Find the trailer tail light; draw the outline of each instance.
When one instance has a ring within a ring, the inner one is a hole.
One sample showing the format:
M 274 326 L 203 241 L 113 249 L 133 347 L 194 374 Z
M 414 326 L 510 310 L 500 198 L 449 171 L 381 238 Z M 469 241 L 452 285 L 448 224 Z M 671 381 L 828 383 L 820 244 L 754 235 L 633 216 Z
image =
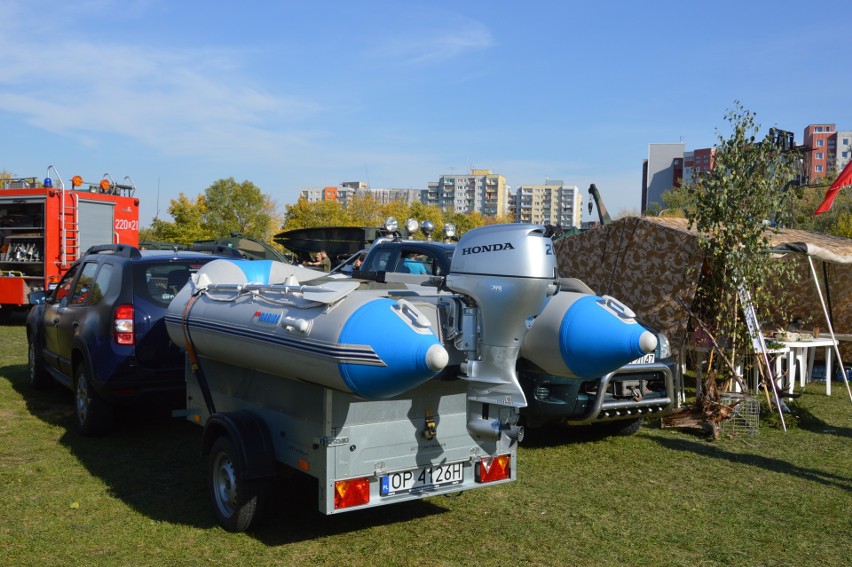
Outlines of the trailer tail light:
M 369 477 L 363 477 L 354 479 L 335 481 L 334 504 L 334 509 L 339 509 L 366 504 L 370 502 L 370 484 Z
M 134 345 L 135 341 L 134 334 L 134 307 L 130 304 L 124 304 L 117 307 L 114 312 L 113 329 L 113 335 L 116 343 L 122 345 Z
M 509 479 L 511 476 L 511 455 L 506 454 L 480 459 L 478 468 L 476 467 L 475 479 L 477 483 L 485 483 Z

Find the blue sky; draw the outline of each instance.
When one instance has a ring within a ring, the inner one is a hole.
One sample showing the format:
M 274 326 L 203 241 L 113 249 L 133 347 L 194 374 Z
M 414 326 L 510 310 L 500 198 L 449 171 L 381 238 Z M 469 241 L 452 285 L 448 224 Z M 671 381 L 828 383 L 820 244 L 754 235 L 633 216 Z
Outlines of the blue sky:
M 297 200 L 300 190 L 362 179 L 373 187 L 424 188 L 442 175 L 486 168 L 504 175 L 512 187 L 558 179 L 579 186 L 587 202 L 589 183 L 597 183 L 611 213 L 639 207 L 642 162 L 651 143 L 685 142 L 687 149 L 710 147 L 725 130 L 724 113 L 738 100 L 755 114 L 765 133 L 771 125 L 794 131 L 798 142 L 809 123 L 834 122 L 840 129 L 852 129 L 852 49 L 848 25 L 852 20 L 852 1 L 744 1 L 684 2 L 452 1 L 306 1 L 82 0 L 78 1 L 0 0 L 0 168 L 18 175 L 43 177 L 48 165 L 54 165 L 66 181 L 76 174 L 95 181 L 106 171 L 117 181 L 129 175 L 138 187 L 143 225 L 158 213 L 166 219 L 169 201 L 182 192 L 193 198 L 221 177 L 252 181 L 282 207 Z

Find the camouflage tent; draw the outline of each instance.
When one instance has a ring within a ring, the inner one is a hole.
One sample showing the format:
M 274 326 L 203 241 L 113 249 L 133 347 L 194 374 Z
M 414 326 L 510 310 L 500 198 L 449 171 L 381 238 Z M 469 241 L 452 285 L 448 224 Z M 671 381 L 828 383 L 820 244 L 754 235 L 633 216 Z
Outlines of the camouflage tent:
M 646 321 L 668 335 L 674 349 L 678 350 L 686 330 L 688 315 L 684 305 L 691 305 L 697 286 L 696 275 L 703 261 L 695 231 L 689 229 L 687 219 L 663 217 L 627 217 L 597 229 L 565 238 L 557 243 L 558 262 L 562 275 L 582 279 L 598 294 L 611 295 L 622 301 Z M 835 334 L 852 334 L 852 240 L 798 230 L 782 229 L 771 234 L 771 246 L 783 260 L 797 262 L 796 303 L 792 308 L 793 316 L 803 319 L 805 326 L 820 326 L 826 331 L 820 296 L 812 274 L 808 257 L 812 259 L 820 290 L 830 310 Z M 772 325 L 785 327 L 788 322 L 772 321 Z M 852 359 L 847 352 L 843 354 L 844 361 Z

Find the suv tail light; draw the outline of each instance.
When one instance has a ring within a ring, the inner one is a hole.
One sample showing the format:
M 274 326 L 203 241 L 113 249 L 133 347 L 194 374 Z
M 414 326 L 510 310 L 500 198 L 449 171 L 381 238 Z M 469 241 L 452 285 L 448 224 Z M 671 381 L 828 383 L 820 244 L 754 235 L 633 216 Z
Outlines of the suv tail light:
M 117 307 L 114 312 L 113 323 L 113 335 L 116 343 L 122 345 L 134 345 L 135 341 L 134 330 L 134 307 L 130 304 L 124 304 Z

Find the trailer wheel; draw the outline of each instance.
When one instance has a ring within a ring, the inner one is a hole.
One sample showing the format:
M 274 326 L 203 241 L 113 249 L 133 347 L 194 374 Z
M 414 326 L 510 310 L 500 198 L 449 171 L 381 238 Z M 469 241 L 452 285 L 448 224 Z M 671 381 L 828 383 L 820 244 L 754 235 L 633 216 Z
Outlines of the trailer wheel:
M 112 406 L 97 393 L 93 388 L 90 381 L 91 372 L 86 363 L 81 363 L 78 368 L 75 377 L 75 405 L 78 427 L 81 434 L 88 436 L 92 436 L 104 434 L 111 428 L 113 415 Z
M 247 530 L 260 515 L 265 497 L 267 479 L 255 479 L 249 480 L 242 477 L 244 470 L 240 455 L 229 436 L 224 435 L 217 438 L 211 448 L 209 462 L 209 476 L 211 495 L 217 520 L 221 527 L 230 532 L 242 532 Z
M 52 384 L 52 379 L 45 369 L 40 350 L 37 348 L 35 339 L 31 339 L 28 346 L 28 381 L 30 386 L 35 389 L 44 389 Z

